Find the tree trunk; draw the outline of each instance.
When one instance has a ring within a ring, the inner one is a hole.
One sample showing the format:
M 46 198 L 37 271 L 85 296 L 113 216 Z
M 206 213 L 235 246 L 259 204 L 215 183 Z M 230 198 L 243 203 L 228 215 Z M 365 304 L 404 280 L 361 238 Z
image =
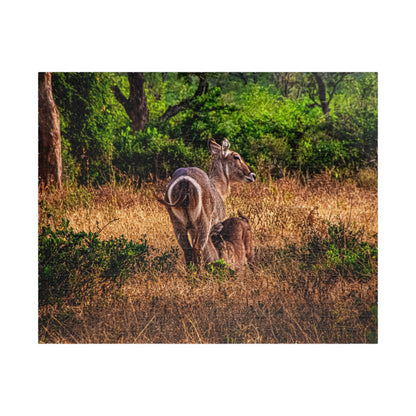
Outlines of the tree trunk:
M 311 94 L 308 94 L 314 103 L 314 105 L 320 106 L 326 118 L 329 119 L 329 114 L 330 110 L 329 105 L 335 93 L 337 87 L 343 80 L 348 73 L 336 73 L 332 74 L 330 81 L 328 84 L 328 91 L 322 76 L 319 73 L 313 72 L 313 75 L 318 86 L 318 92 L 319 104 L 315 101 Z
M 52 91 L 52 76 L 51 72 L 40 72 L 38 75 L 38 124 L 39 146 L 38 150 L 39 178 L 39 183 L 45 186 L 52 185 L 58 188 L 62 187 L 62 167 L 60 123 L 58 110 L 54 101 Z
M 245 86 L 248 84 L 248 80 L 246 74 L 242 72 L 238 72 L 234 73 L 230 73 L 233 75 L 237 77 L 242 80 Z
M 329 101 L 327 101 L 326 96 L 326 87 L 324 82 L 322 78 L 318 73 L 314 72 L 313 71 L 313 76 L 314 76 L 318 86 L 318 96 L 320 103 L 320 105 L 325 116 L 328 117 L 330 109 L 329 108 Z
M 129 72 L 128 76 L 130 87 L 130 92 L 128 100 L 117 86 L 113 86 L 112 90 L 116 98 L 123 106 L 126 112 L 132 121 L 133 132 L 135 132 L 143 130 L 149 121 L 149 113 L 144 85 L 144 74 L 139 72 L 133 73 Z

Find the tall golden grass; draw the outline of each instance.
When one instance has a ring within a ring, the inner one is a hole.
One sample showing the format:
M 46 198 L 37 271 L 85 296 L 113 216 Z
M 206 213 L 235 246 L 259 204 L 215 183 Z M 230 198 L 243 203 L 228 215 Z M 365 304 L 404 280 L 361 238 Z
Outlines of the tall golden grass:
M 226 203 L 228 217 L 236 215 L 238 211 L 248 217 L 252 228 L 256 257 L 255 270 L 245 269 L 233 274 L 198 273 L 185 267 L 182 252 L 170 273 L 154 270 L 135 271 L 121 288 L 108 287 L 76 304 L 66 300 L 39 308 L 39 342 L 44 343 L 365 343 L 377 340 L 377 324 L 373 306 L 377 304 L 377 264 L 369 280 L 347 279 L 330 271 L 302 269 L 300 259 L 278 250 L 293 245 L 302 246 L 311 234 L 323 239 L 327 232 L 328 223 L 340 223 L 352 231 L 360 230 L 361 240 L 377 245 L 377 184 L 373 182 L 365 186 L 352 180 L 339 182 L 324 173 L 314 177 L 306 185 L 294 178 L 234 186 Z M 137 242 L 145 235 L 150 245 L 159 253 L 178 247 L 167 212 L 155 199 L 154 195 L 163 192 L 167 183 L 157 183 L 135 188 L 131 186 L 104 186 L 98 189 L 77 188 L 51 193 L 40 192 L 39 223 L 44 225 L 61 217 L 68 219 L 75 231 L 100 230 L 100 239 L 122 236 Z

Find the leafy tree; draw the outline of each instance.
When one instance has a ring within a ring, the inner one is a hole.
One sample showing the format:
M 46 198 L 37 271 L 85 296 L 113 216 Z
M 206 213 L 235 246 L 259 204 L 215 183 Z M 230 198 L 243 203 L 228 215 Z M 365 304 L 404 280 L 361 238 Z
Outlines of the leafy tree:
M 314 106 L 319 106 L 322 110 L 324 115 L 328 118 L 330 110 L 329 105 L 334 96 L 336 90 L 338 86 L 343 80 L 347 74 L 345 73 L 324 73 L 312 72 L 313 79 L 309 77 L 308 93 L 309 97 L 313 103 Z
M 275 72 L 273 73 L 272 74 L 272 79 L 277 88 L 281 93 L 283 97 L 289 97 L 290 92 L 296 84 L 297 80 L 296 79 L 296 73 L 290 72 L 281 72 L 279 73 Z
M 334 126 L 334 134 L 342 140 L 350 145 L 351 151 L 358 153 L 357 160 L 358 164 L 370 164 L 374 166 L 377 161 L 378 114 L 378 80 L 377 73 L 355 73 L 346 78 L 343 87 L 342 92 L 334 97 L 334 113 L 335 119 Z
M 110 85 L 114 83 L 115 74 L 106 73 L 53 73 L 52 80 L 55 98 L 60 114 L 63 155 L 66 176 L 70 179 L 77 180 L 81 183 L 101 183 L 111 180 L 114 175 L 112 160 L 113 154 L 113 142 L 120 132 L 129 128 L 129 122 L 125 112 L 121 110 L 110 89 Z

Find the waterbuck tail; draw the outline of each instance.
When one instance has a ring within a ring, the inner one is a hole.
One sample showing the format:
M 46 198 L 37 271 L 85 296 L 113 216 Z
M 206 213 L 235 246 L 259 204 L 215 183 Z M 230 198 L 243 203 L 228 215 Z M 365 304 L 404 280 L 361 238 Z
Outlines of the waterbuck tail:
M 184 175 L 175 179 L 169 186 L 165 198 L 164 203 L 167 207 L 190 210 L 189 212 L 191 219 L 196 219 L 200 214 L 202 206 L 202 190 L 201 186 L 196 179 L 186 175 Z
M 185 202 L 187 196 L 185 195 L 187 194 L 180 194 L 178 198 L 175 202 L 171 203 L 161 198 L 157 197 L 156 200 L 163 205 L 168 208 L 174 208 L 181 205 Z

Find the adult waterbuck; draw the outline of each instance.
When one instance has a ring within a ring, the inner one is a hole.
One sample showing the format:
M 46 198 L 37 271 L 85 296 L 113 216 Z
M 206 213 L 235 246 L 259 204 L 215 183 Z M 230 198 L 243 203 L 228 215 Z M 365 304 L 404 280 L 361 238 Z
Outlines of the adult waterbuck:
M 218 259 L 223 259 L 230 266 L 236 269 L 247 264 L 252 268 L 254 264 L 254 252 L 251 228 L 248 219 L 239 213 L 239 217 L 233 217 L 214 225 L 211 231 L 211 239 L 218 253 Z
M 179 168 L 174 172 L 168 185 L 164 200 L 158 199 L 167 209 L 171 219 L 176 238 L 184 253 L 186 264 L 193 263 L 199 265 L 202 259 L 206 263 L 218 260 L 218 254 L 210 237 L 211 228 L 215 224 L 224 220 L 225 216 L 225 199 L 230 190 L 230 184 L 238 182 L 249 183 L 253 182 L 256 176 L 251 170 L 238 153 L 231 151 L 229 141 L 224 139 L 221 146 L 213 140 L 208 141 L 213 158 L 209 175 L 197 167 Z

